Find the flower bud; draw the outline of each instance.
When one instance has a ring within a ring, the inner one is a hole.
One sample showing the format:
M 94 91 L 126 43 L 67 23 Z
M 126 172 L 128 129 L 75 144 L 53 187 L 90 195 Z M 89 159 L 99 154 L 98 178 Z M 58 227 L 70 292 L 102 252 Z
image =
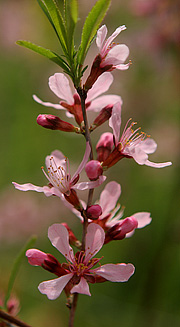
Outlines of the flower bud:
M 28 261 L 31 265 L 36 266 L 42 266 L 42 263 L 43 265 L 45 259 L 48 259 L 48 255 L 45 253 L 39 250 L 35 249 L 30 249 L 26 251 L 26 255 L 28 259 Z
M 55 130 L 59 130 L 67 132 L 77 132 L 77 128 L 71 124 L 62 120 L 58 117 L 53 115 L 47 114 L 40 114 L 37 118 L 37 123 L 41 126 L 48 129 Z
M 86 164 L 85 169 L 87 175 L 90 180 L 96 180 L 98 179 L 101 174 L 102 176 L 103 171 L 102 167 L 99 161 L 95 160 L 92 160 L 90 161 Z
M 94 121 L 92 125 L 92 129 L 94 129 L 99 126 L 103 124 L 105 122 L 111 117 L 113 105 L 108 105 L 102 109 L 99 114 Z
M 113 134 L 108 132 L 107 133 L 103 133 L 100 138 L 96 146 L 97 156 L 97 160 L 101 162 L 105 161 L 111 152 L 114 144 L 113 139 Z
M 86 211 L 86 214 L 88 218 L 94 220 L 99 218 L 99 217 L 102 213 L 102 209 L 100 205 L 96 204 L 96 205 L 89 206 Z
M 127 233 L 129 233 L 133 231 L 134 229 L 138 227 L 138 221 L 133 217 L 129 217 L 127 218 L 126 218 L 120 222 L 116 224 L 107 231 L 105 238 L 105 244 L 113 240 L 121 240 L 125 238 Z

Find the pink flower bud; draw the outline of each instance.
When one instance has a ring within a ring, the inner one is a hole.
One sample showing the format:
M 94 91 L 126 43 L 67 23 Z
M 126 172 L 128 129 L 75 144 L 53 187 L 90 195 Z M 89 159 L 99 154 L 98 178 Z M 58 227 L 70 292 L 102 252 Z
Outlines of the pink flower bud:
M 36 266 L 42 266 L 42 265 L 44 262 L 44 260 L 48 259 L 48 255 L 45 253 L 39 250 L 35 249 L 30 249 L 26 251 L 26 255 L 28 259 L 28 261 L 31 265 Z
M 102 209 L 100 205 L 96 204 L 96 205 L 89 206 L 86 211 L 86 214 L 89 219 L 98 219 L 99 217 L 102 213 Z
M 45 128 L 55 130 L 59 130 L 67 132 L 76 132 L 77 130 L 77 128 L 71 124 L 62 120 L 58 117 L 53 115 L 45 114 L 40 114 L 37 118 L 37 123 L 41 126 Z
M 105 161 L 111 152 L 114 144 L 113 139 L 113 134 L 108 132 L 107 133 L 103 133 L 100 138 L 96 146 L 97 156 L 98 161 L 102 162 Z
M 96 118 L 93 123 L 94 126 L 95 124 L 94 130 L 95 128 L 96 127 L 97 127 L 101 125 L 105 122 L 111 117 L 113 105 L 109 105 L 111 104 L 108 105 L 101 110 L 99 114 Z
M 95 160 L 92 160 L 90 161 L 86 164 L 85 169 L 87 175 L 90 180 L 96 180 L 98 179 L 101 174 L 102 176 L 103 171 L 102 167 L 99 161 Z
M 125 238 L 126 234 L 131 232 L 136 228 L 138 227 L 138 221 L 133 217 L 130 217 L 126 218 L 120 222 L 116 224 L 107 231 L 105 238 L 105 244 L 113 240 L 121 240 Z

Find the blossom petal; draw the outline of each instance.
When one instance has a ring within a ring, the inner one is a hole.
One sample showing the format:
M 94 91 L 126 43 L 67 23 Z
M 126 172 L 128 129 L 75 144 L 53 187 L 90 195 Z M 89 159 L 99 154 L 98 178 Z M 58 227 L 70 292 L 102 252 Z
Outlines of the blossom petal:
M 122 31 L 126 29 L 126 27 L 127 26 L 123 25 L 119 27 L 113 32 L 113 33 L 107 40 L 104 45 L 103 50 L 102 48 L 103 54 L 104 55 L 108 49 L 109 46 L 112 42 L 120 33 Z
M 74 175 L 73 176 L 71 181 L 73 184 L 73 181 L 81 172 L 85 166 L 89 158 L 90 152 L 91 152 L 91 148 L 89 142 L 86 142 L 86 148 L 85 153 L 83 159 Z
M 87 263 L 102 247 L 104 243 L 105 235 L 103 228 L 98 225 L 94 223 L 92 223 L 88 225 L 87 229 L 85 251 L 85 256 L 84 263 Z
M 72 187 L 75 189 L 80 190 L 92 189 L 95 188 L 99 186 L 106 180 L 106 176 L 99 176 L 99 177 L 96 181 L 82 182 L 78 183 Z
M 54 104 L 49 102 L 45 102 L 41 100 L 35 95 L 33 95 L 33 99 L 38 103 L 44 106 L 48 107 L 52 107 L 56 109 L 64 109 L 65 111 L 65 108 L 59 104 Z
M 63 100 L 67 101 L 67 103 L 71 105 L 74 104 L 74 100 L 73 96 L 69 83 L 69 81 L 65 75 L 61 73 L 57 73 L 55 74 L 49 78 L 49 85 L 50 89 L 54 92 L 56 96 Z
M 100 52 L 102 48 L 107 34 L 107 29 L 106 25 L 104 25 L 100 27 L 97 32 L 96 42 L 97 46 L 99 49 Z
M 69 244 L 69 234 L 67 230 L 63 225 L 59 224 L 54 224 L 48 228 L 48 237 L 50 240 L 53 246 L 57 248 L 64 256 L 68 261 L 72 262 L 74 261 L 74 257 L 73 250 Z
M 115 282 L 123 282 L 128 281 L 129 278 L 134 274 L 135 268 L 132 264 L 127 264 L 121 263 L 123 264 L 107 264 L 92 270 L 90 270 L 94 272 L 110 281 Z
M 150 216 L 150 213 L 148 212 L 139 212 L 132 215 L 132 217 L 134 217 L 138 222 L 138 227 L 136 228 L 142 228 L 151 223 L 152 219 Z
M 127 70 L 129 67 L 130 66 L 130 62 L 126 64 L 119 64 L 118 66 L 117 64 L 115 68 L 119 70 Z
M 120 135 L 121 119 L 121 104 L 120 102 L 116 102 L 118 103 L 114 104 L 112 111 L 112 114 L 109 120 L 109 126 L 113 129 L 113 133 L 115 138 L 115 145 L 116 143 L 116 146 L 119 141 Z
M 139 165 L 144 165 L 146 162 L 148 158 L 148 156 L 144 151 L 143 152 L 139 146 L 135 146 L 137 147 L 132 147 L 132 149 L 130 148 L 126 150 L 130 150 L 128 152 Z
M 73 276 L 73 273 L 69 273 L 69 274 L 59 277 L 59 278 L 47 281 L 45 281 L 39 284 L 38 288 L 41 293 L 47 295 L 48 299 L 53 300 L 55 300 L 61 293 L 64 288 Z
M 100 219 L 102 219 L 114 209 L 121 193 L 121 185 L 114 181 L 110 181 L 105 187 L 100 196 L 99 205 L 101 206 L 103 214 L 102 212 L 102 216 L 101 214 Z
M 120 96 L 116 95 L 103 95 L 105 96 L 101 96 L 91 102 L 90 106 L 86 109 L 89 111 L 99 112 L 101 109 L 108 105 L 113 105 L 118 102 L 120 102 L 122 106 L 122 98 Z
M 124 44 L 121 44 L 114 46 L 108 53 L 105 59 L 103 66 L 106 65 L 112 65 L 110 64 L 117 66 L 115 65 L 123 64 L 129 55 L 129 48 Z
M 154 140 L 150 138 L 146 138 L 146 139 L 142 141 L 139 145 L 139 146 L 141 149 L 143 151 L 148 154 L 154 153 L 155 152 L 157 148 L 157 144 Z
M 112 74 L 108 72 L 104 72 L 104 73 L 100 75 L 96 82 L 94 83 L 92 87 L 88 92 L 86 102 L 92 101 L 94 99 L 108 90 L 113 81 L 113 76 Z
M 84 279 L 86 278 L 81 277 L 80 282 L 71 289 L 70 293 L 77 293 L 84 294 L 90 296 L 91 296 L 91 294 L 89 290 L 89 286 L 86 280 Z
M 144 164 L 151 167 L 156 168 L 161 168 L 166 167 L 172 165 L 172 162 L 157 163 L 152 162 L 148 160 L 146 160 Z

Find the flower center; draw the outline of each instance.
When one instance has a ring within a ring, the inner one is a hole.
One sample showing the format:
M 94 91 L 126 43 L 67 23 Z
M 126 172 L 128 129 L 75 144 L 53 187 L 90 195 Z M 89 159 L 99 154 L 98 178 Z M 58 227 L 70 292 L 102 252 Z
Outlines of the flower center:
M 63 193 L 67 193 L 69 191 L 70 187 L 70 175 L 68 174 L 69 168 L 69 162 L 67 158 L 65 156 L 65 162 L 66 166 L 65 168 L 62 166 L 57 166 L 56 162 L 53 156 L 51 157 L 50 158 L 50 164 L 48 168 L 47 166 L 48 172 L 48 176 L 44 170 L 44 167 L 41 167 L 43 172 L 52 185 L 57 188 Z
M 141 127 L 138 128 L 134 130 L 133 127 L 133 126 L 137 124 L 136 122 L 132 122 L 129 126 L 129 122 L 131 121 L 131 117 L 127 122 L 125 126 L 124 130 L 120 139 L 120 144 L 123 151 L 126 147 L 128 147 L 135 146 L 143 141 L 146 137 L 150 137 L 150 135 L 148 135 L 145 133 L 141 131 Z

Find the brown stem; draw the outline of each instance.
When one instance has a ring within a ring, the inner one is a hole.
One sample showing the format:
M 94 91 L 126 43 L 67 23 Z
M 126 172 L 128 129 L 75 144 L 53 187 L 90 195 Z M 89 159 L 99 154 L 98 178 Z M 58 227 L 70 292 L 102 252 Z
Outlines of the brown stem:
M 6 321 L 10 323 L 12 323 L 17 326 L 24 327 L 31 327 L 31 326 L 27 324 L 12 316 L 0 309 L 0 318 L 1 318 Z
M 74 293 L 73 300 L 70 311 L 69 323 L 68 327 L 73 327 L 74 323 L 75 312 L 77 304 L 78 297 L 78 293 Z

